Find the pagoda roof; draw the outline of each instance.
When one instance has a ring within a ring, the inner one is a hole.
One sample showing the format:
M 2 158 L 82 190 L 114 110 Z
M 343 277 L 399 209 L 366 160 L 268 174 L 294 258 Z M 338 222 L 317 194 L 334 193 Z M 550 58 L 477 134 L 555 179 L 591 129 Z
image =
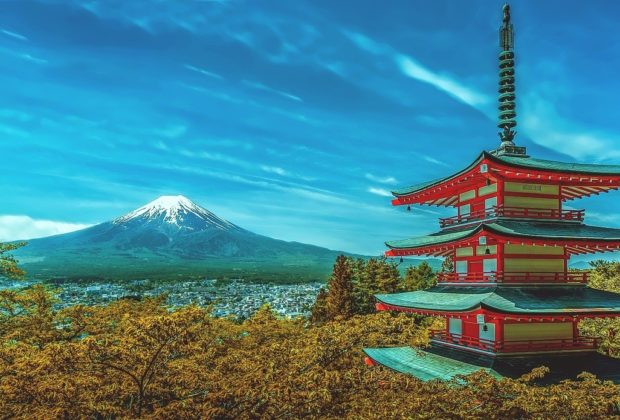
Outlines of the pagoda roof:
M 449 312 L 467 312 L 483 308 L 510 314 L 543 314 L 620 313 L 620 294 L 585 287 L 565 286 L 533 287 L 504 287 L 500 286 L 482 287 L 436 286 L 430 289 L 411 292 L 374 295 L 378 301 L 394 309 L 418 309 L 430 311 Z
M 435 187 L 445 187 L 453 184 L 457 185 L 471 180 L 472 176 L 480 174 L 479 166 L 483 163 L 489 163 L 493 167 L 489 170 L 512 178 L 527 178 L 534 175 L 544 179 L 552 179 L 570 181 L 575 185 L 588 185 L 590 189 L 586 190 L 575 189 L 566 191 L 565 199 L 571 199 L 581 196 L 617 188 L 620 174 L 620 165 L 606 165 L 562 162 L 533 158 L 526 156 L 495 155 L 484 150 L 472 163 L 463 169 L 451 175 L 420 183 L 391 191 L 397 199 L 394 204 L 398 205 L 407 204 L 407 200 L 399 202 L 398 198 L 419 194 L 430 191 Z M 452 200 L 441 201 L 441 205 L 449 205 L 454 204 Z M 425 204 L 425 201 L 412 200 L 411 203 Z M 516 172 L 520 169 L 527 171 Z M 433 201 L 432 204 L 440 204 Z
M 490 232 L 502 237 L 513 238 L 521 238 L 544 239 L 548 241 L 569 242 L 573 241 L 577 242 L 592 241 L 599 243 L 620 243 L 620 229 L 592 226 L 582 224 L 561 222 L 540 222 L 505 220 L 500 220 L 484 223 L 484 222 L 469 228 L 457 230 L 445 230 L 428 235 L 399 240 L 387 241 L 384 245 L 393 250 L 411 250 L 427 248 L 444 244 L 457 242 L 472 238 L 483 232 Z M 581 253 L 576 247 L 571 253 Z
M 497 357 L 436 345 L 422 350 L 410 347 L 370 348 L 363 349 L 367 356 L 377 363 L 398 372 L 416 377 L 422 381 L 436 380 L 448 380 L 458 375 L 467 375 L 482 370 L 496 377 L 504 377 L 517 378 L 540 366 L 547 366 L 551 371 L 541 379 L 537 379 L 535 383 L 546 384 L 557 383 L 566 379 L 575 380 L 580 373 L 587 372 L 594 374 L 600 379 L 620 383 L 620 359 L 611 358 L 595 352 L 587 353 L 532 355 L 525 357 Z
M 467 375 L 482 370 L 498 378 L 502 377 L 487 366 L 492 366 L 490 358 L 486 357 L 480 358 L 474 362 L 470 360 L 460 360 L 442 355 L 410 347 L 392 347 L 390 348 L 365 348 L 364 351 L 371 359 L 380 364 L 401 373 L 408 374 L 424 381 L 435 380 L 433 379 L 448 380 L 457 375 Z

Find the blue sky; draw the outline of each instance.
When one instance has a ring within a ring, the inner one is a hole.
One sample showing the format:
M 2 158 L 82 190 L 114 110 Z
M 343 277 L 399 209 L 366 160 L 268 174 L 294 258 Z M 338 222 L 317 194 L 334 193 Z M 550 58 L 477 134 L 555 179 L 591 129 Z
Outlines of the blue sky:
M 436 218 L 447 212 L 433 208 L 416 208 L 410 213 L 390 206 L 389 188 L 446 175 L 471 162 L 482 149 L 494 149 L 498 142 L 495 125 L 498 39 L 502 1 L 244 1 L 80 0 L 52 1 L 4 1 L 0 15 L 0 146 L 3 168 L 0 185 L 0 240 L 39 236 L 109 220 L 162 195 L 182 194 L 232 222 L 257 233 L 360 253 L 377 254 L 383 251 L 383 241 L 436 231 Z M 574 2 L 550 1 L 513 3 L 513 20 L 516 27 L 518 142 L 539 158 L 620 164 L 620 108 L 616 105 L 620 84 L 620 31 L 616 30 L 620 4 L 612 1 Z M 588 208 L 588 223 L 620 226 L 619 193 L 568 203 L 574 208 Z

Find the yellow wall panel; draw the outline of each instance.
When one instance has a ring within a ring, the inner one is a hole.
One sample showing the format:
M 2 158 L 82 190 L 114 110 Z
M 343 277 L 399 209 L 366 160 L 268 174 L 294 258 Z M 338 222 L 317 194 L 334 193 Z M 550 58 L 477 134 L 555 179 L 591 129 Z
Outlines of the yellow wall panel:
M 463 248 L 457 248 L 456 251 L 456 256 L 458 257 L 462 257 L 473 256 L 473 247 L 467 247 Z
M 460 194 L 460 201 L 464 201 L 475 198 L 476 194 L 476 190 L 471 190 Z
M 504 185 L 504 190 L 510 192 L 516 192 L 534 194 L 542 194 L 559 195 L 559 186 L 557 185 L 536 184 L 532 183 L 528 183 L 506 182 Z
M 479 196 L 483 196 L 489 194 L 497 192 L 497 184 L 495 183 L 490 185 L 481 187 L 478 190 L 478 192 Z
M 530 323 L 504 324 L 504 341 L 511 341 L 536 340 L 553 339 L 569 339 L 573 337 L 573 327 L 571 322 L 563 322 L 561 323 Z
M 557 247 L 549 246 L 547 247 L 530 245 L 510 244 L 506 244 L 504 247 L 504 252 L 507 254 L 523 254 L 546 255 L 564 255 L 564 247 Z
M 511 196 L 504 196 L 504 206 L 507 207 L 530 208 L 531 209 L 559 209 L 560 204 L 558 199 L 548 198 L 529 197 Z
M 518 259 L 514 258 L 508 258 L 504 260 L 504 271 L 508 273 L 512 272 L 517 273 L 522 272 L 537 273 L 564 272 L 564 259 L 532 259 L 522 258 Z

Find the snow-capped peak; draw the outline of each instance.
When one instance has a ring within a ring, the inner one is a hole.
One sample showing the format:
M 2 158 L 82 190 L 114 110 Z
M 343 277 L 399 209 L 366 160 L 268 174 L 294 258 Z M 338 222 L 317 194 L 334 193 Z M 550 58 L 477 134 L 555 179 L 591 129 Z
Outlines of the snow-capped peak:
M 226 230 L 233 229 L 238 229 L 236 226 L 201 207 L 182 195 L 175 196 L 162 196 L 135 210 L 115 220 L 114 223 L 122 223 L 137 219 L 143 219 L 162 220 L 167 223 L 176 225 L 180 227 L 195 228 L 194 223 L 190 222 L 189 218 L 198 219 L 206 226 L 211 226 Z

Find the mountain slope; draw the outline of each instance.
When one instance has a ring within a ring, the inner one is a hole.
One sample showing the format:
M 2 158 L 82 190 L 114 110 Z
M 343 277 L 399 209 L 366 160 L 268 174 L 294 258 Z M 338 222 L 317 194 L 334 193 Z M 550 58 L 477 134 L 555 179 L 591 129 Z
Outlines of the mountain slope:
M 326 279 L 338 252 L 315 246 L 278 240 L 250 232 L 219 217 L 182 196 L 163 196 L 121 217 L 78 231 L 29 241 L 29 245 L 15 254 L 32 277 L 44 279 L 55 278 L 174 278 L 192 276 L 219 277 L 239 277 L 289 282 Z

